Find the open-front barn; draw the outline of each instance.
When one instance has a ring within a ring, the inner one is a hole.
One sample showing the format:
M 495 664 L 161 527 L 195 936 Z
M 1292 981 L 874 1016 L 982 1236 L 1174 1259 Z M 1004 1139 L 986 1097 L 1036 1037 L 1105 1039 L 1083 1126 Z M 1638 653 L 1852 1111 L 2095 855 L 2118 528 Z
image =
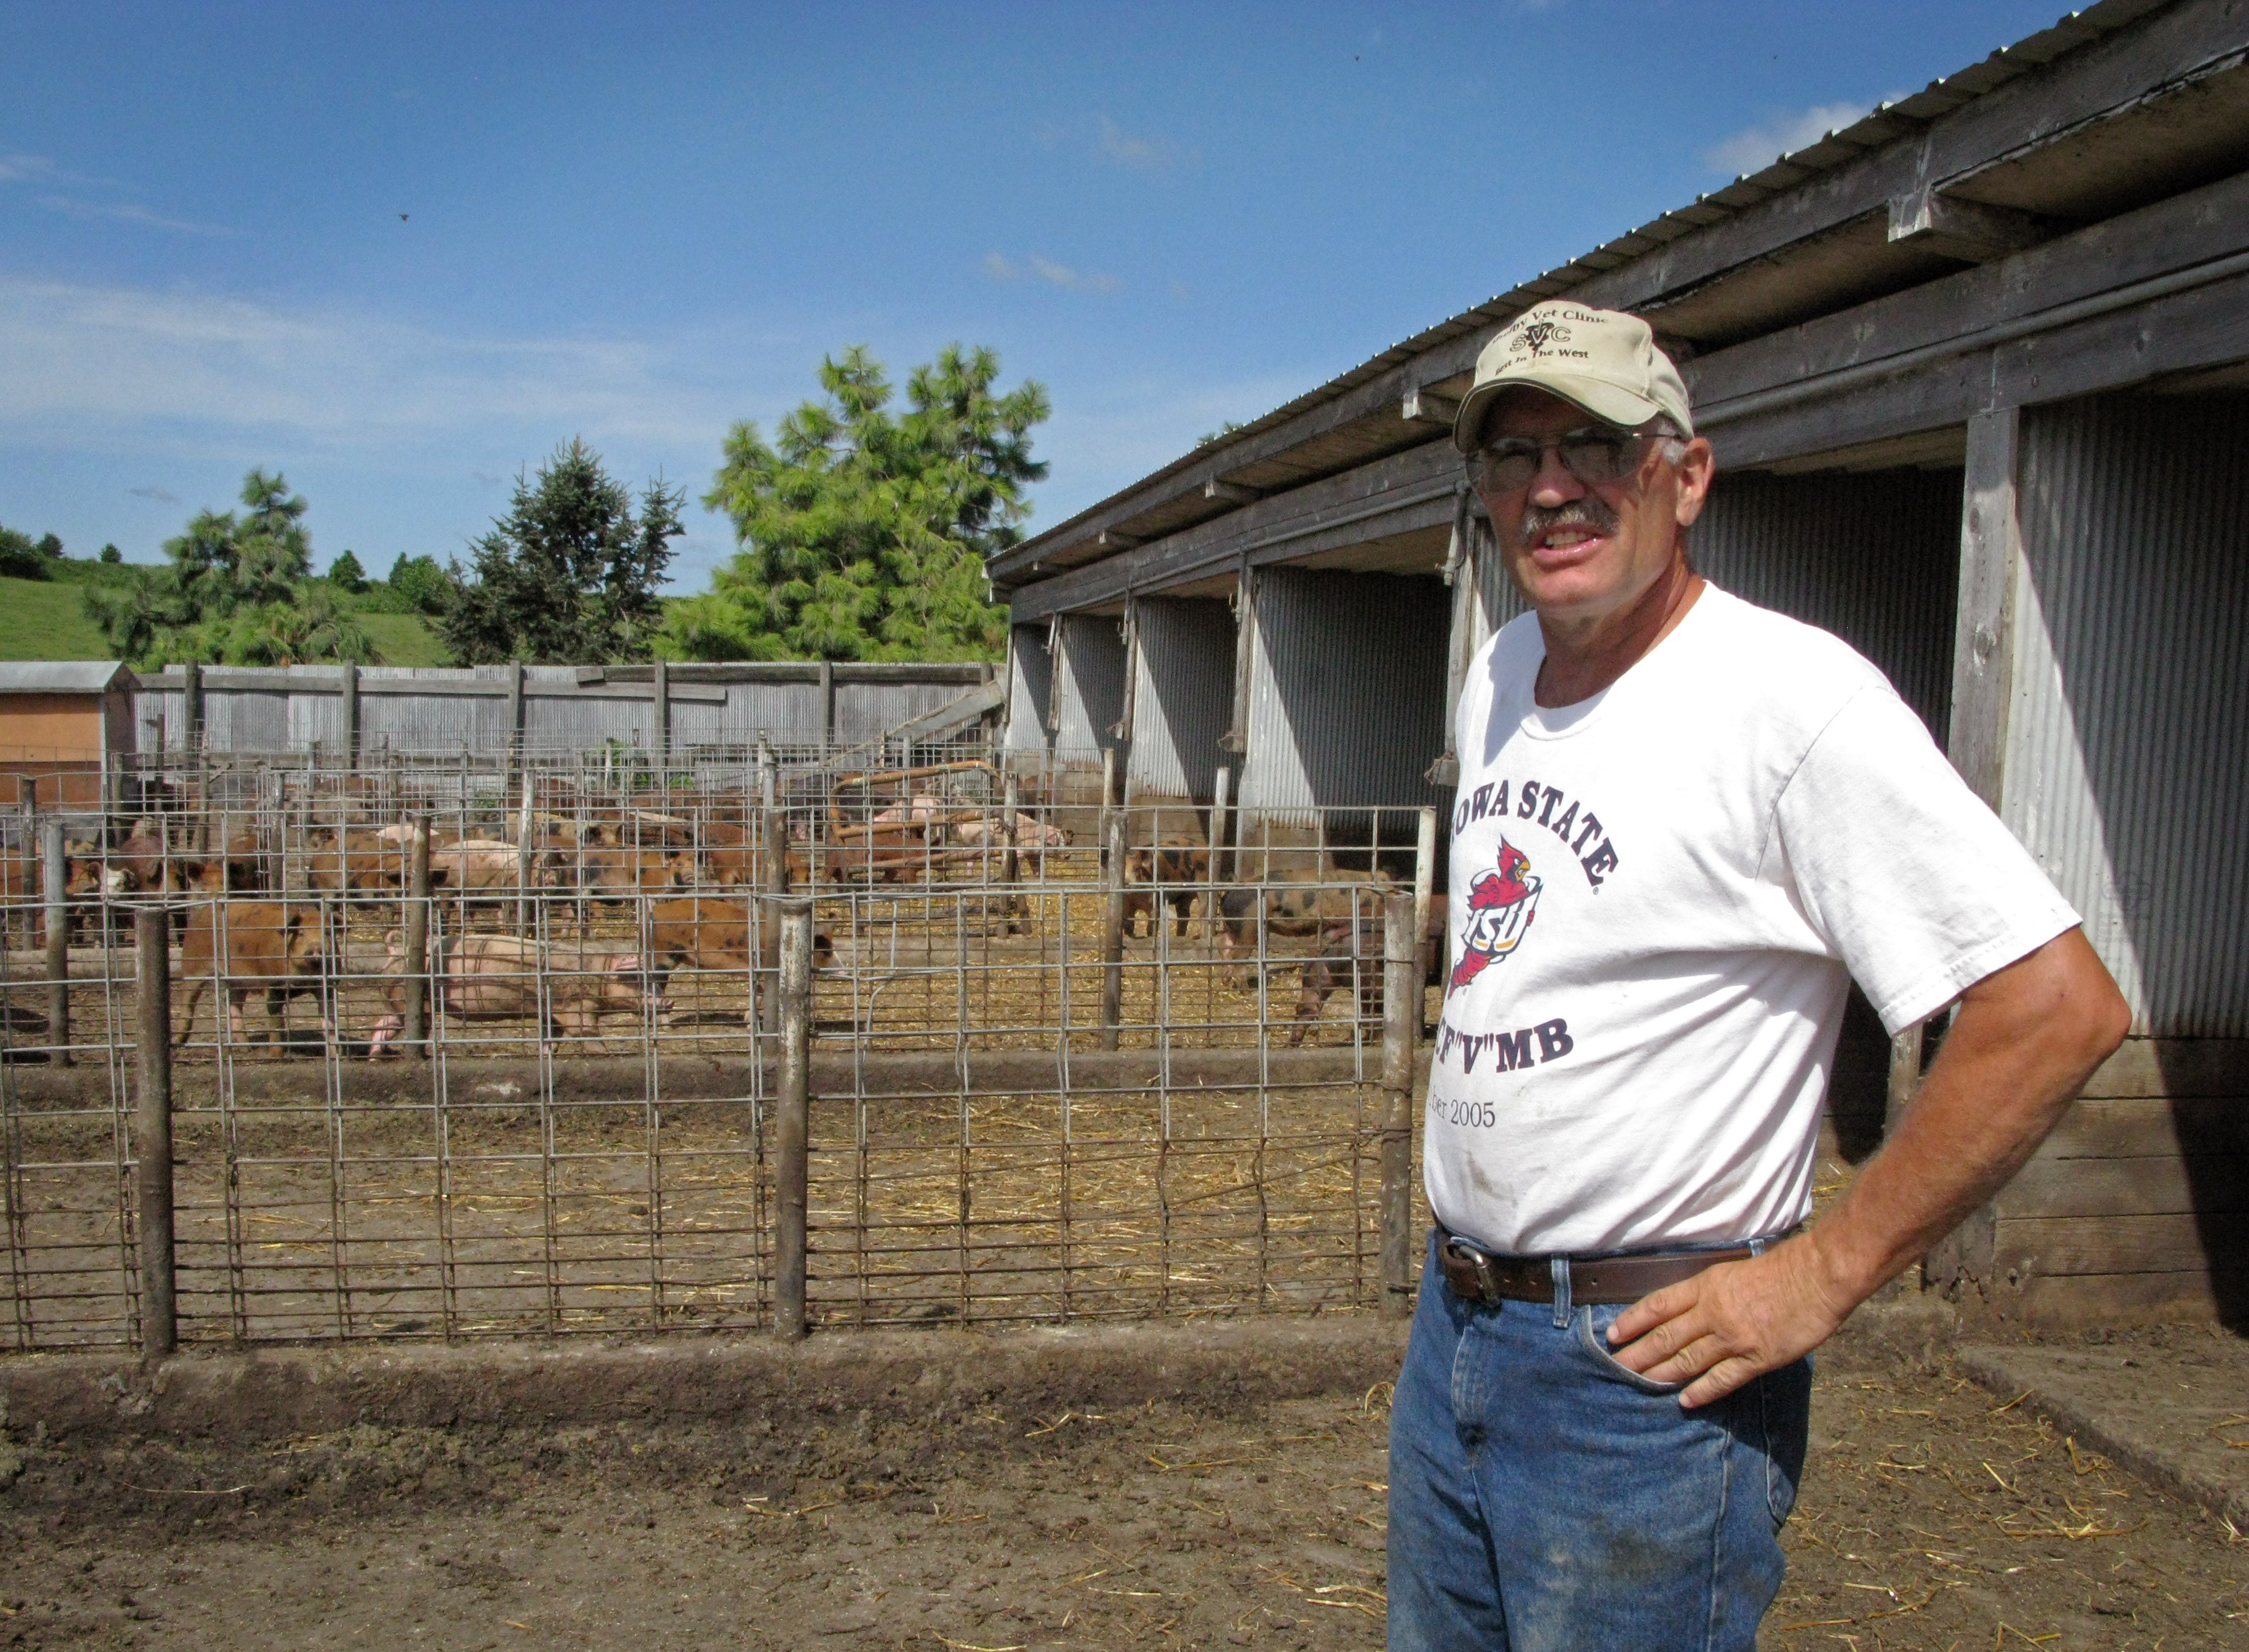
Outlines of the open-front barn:
M 1238 831 L 1276 840 L 1320 811 L 1451 806 L 1450 715 L 1475 648 L 1517 609 L 1448 434 L 1479 349 L 1515 315 L 1549 298 L 1639 313 L 1682 366 L 1720 474 L 1691 553 L 1720 587 L 1834 630 L 1878 664 L 2072 903 L 2134 1008 L 2134 1033 L 2020 1178 L 1928 1263 L 1928 1282 L 1995 1311 L 2039 1318 L 2249 1310 L 2249 867 L 2238 823 L 2249 775 L 2249 17 L 2224 0 L 2107 0 L 1429 330 L 1138 481 L 994 561 L 1012 611 L 1008 747 L 1089 778 L 1109 761 L 1130 799 L 1237 805 Z M 1833 1101 L 1875 1125 L 1909 1096 L 1928 1042 L 1916 1028 L 1894 1042 L 1888 1084 Z

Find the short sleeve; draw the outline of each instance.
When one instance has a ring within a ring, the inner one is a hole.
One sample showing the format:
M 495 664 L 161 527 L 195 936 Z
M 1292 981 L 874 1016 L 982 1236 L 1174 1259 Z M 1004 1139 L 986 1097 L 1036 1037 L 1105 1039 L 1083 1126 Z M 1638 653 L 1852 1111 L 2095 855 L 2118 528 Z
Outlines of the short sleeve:
M 1920 720 L 1885 684 L 1854 694 L 1819 734 L 1779 797 L 1774 825 L 1789 877 L 1805 914 L 1847 967 L 1891 1033 L 1928 1016 L 1977 981 L 2022 957 L 2080 922 L 2030 856 L 1943 758 Z

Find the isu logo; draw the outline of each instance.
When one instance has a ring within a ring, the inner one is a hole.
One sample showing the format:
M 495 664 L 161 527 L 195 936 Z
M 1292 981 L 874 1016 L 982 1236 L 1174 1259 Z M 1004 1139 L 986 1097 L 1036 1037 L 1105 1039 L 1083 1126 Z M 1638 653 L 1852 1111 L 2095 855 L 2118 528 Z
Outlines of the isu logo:
M 1530 859 L 1503 837 L 1495 870 L 1487 870 L 1474 878 L 1468 896 L 1468 921 L 1462 937 L 1462 955 L 1450 974 L 1448 992 L 1463 988 L 1490 965 L 1506 958 L 1520 944 L 1532 920 L 1543 880 L 1530 874 Z

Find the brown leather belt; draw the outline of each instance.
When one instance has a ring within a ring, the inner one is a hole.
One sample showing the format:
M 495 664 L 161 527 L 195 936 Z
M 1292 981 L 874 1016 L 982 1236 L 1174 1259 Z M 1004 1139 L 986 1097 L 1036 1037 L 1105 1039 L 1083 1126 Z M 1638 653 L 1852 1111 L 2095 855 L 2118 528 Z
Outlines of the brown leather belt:
M 1573 1304 L 1609 1305 L 1633 1303 L 1651 1292 L 1688 1279 L 1718 1263 L 1748 1260 L 1755 1254 L 1745 1246 L 1719 1250 L 1569 1260 L 1570 1298 Z M 1448 1289 L 1465 1300 L 1489 1304 L 1505 1300 L 1551 1303 L 1556 1294 L 1550 1257 L 1518 1256 L 1486 1253 L 1439 1229 L 1438 1257 Z

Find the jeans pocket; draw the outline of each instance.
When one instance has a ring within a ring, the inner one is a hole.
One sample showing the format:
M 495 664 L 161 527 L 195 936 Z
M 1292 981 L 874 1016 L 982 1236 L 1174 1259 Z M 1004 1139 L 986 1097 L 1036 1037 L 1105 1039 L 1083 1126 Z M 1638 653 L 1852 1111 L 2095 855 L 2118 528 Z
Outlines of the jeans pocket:
M 1806 1453 L 1812 1374 L 1812 1359 L 1807 1356 L 1765 1373 L 1757 1380 L 1757 1395 L 1764 1433 L 1768 1508 L 1776 1533 L 1792 1513 Z
M 1623 1311 L 1621 1306 L 1598 1308 L 1589 1306 L 1579 1309 L 1575 1316 L 1579 1344 L 1605 1374 L 1651 1395 L 1675 1395 L 1687 1386 L 1683 1381 L 1669 1382 L 1655 1380 L 1629 1367 L 1616 1358 L 1606 1340 L 1606 1332 Z

